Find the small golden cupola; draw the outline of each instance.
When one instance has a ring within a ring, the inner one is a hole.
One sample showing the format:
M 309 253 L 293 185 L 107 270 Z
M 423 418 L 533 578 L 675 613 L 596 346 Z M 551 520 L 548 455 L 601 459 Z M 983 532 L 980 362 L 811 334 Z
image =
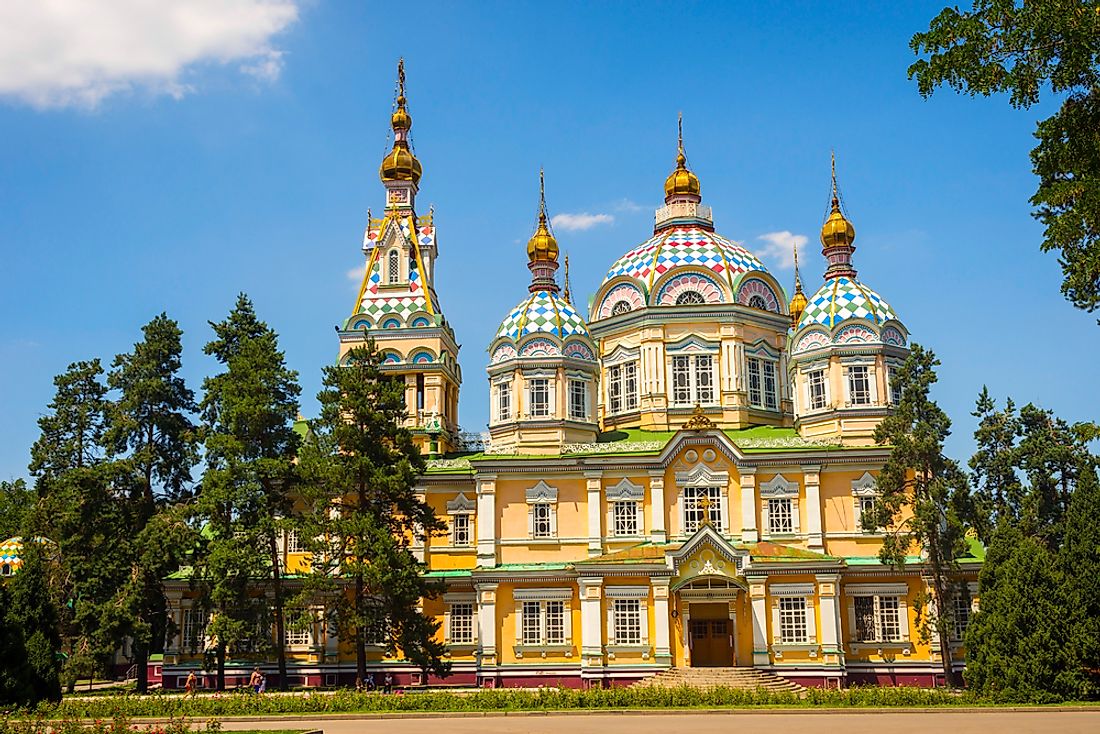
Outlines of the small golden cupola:
M 793 248 L 794 256 L 795 290 L 789 305 L 789 311 L 791 318 L 792 328 L 796 328 L 807 306 L 808 301 L 802 290 L 798 262 L 798 254 L 797 245 Z
M 540 197 L 537 229 L 528 242 L 527 249 L 529 260 L 528 266 L 533 276 L 530 288 L 532 292 L 547 290 L 557 293 L 558 287 L 554 275 L 558 267 L 559 249 L 557 241 L 552 232 L 546 210 L 545 197 L 544 174 L 540 168 Z
M 411 150 L 409 143 L 409 133 L 412 123 L 411 117 L 407 110 L 405 92 L 405 77 L 403 59 L 398 63 L 398 95 L 396 103 L 397 107 L 390 118 L 394 136 L 393 148 L 382 160 L 379 171 L 382 183 L 407 181 L 417 185 L 422 175 L 422 166 Z
M 831 157 L 831 169 L 832 187 L 831 210 L 822 227 L 820 239 L 823 247 L 822 252 L 828 263 L 825 275 L 826 279 L 837 277 L 855 277 L 856 272 L 852 264 L 852 254 L 854 250 L 855 228 L 842 211 L 838 192 L 835 157 L 835 152 Z
M 673 172 L 666 178 L 665 185 L 666 204 L 671 203 L 675 200 L 688 200 L 698 202 L 700 198 L 701 186 L 698 178 L 686 165 L 687 159 L 684 151 L 682 129 L 682 112 L 678 120 L 678 144 L 677 165 Z

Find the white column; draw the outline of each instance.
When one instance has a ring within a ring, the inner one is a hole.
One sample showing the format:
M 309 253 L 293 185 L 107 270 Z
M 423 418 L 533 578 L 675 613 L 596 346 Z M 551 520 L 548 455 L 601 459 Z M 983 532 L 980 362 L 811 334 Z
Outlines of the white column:
M 753 632 L 753 666 L 766 666 L 770 664 L 769 648 L 767 638 L 767 607 L 766 588 L 763 579 L 759 581 L 754 581 L 750 586 Z
M 655 653 L 655 662 L 659 664 L 671 665 L 670 631 L 671 621 L 669 614 L 669 588 L 667 578 L 651 579 L 651 584 L 653 595 L 653 607 L 655 631 L 654 639 Z
M 475 586 L 478 604 L 478 652 L 480 665 L 495 665 L 497 653 L 496 646 L 497 634 L 496 611 L 496 593 L 498 585 L 494 584 L 479 584 Z
M 651 522 L 651 542 L 662 543 L 667 540 L 667 530 L 665 510 L 664 475 L 663 471 L 650 472 L 650 500 Z
M 756 469 L 752 467 L 739 467 L 741 495 L 742 527 L 742 542 L 749 543 L 756 543 L 759 539 L 756 517 L 756 484 L 755 475 Z
M 409 547 L 410 551 L 417 560 L 422 563 L 426 562 L 426 546 L 430 541 L 423 533 L 423 529 L 420 525 L 416 525 L 414 529 L 414 536 Z M 418 500 L 422 502 L 426 502 L 426 496 L 422 487 L 415 490 L 415 495 Z
M 820 642 L 822 649 L 823 662 L 827 665 L 843 665 L 844 659 L 844 653 L 841 641 L 841 624 L 840 611 L 839 574 L 822 574 L 816 576 L 819 606 Z
M 804 503 L 807 519 L 808 543 L 810 549 L 823 550 L 822 515 L 820 492 L 820 466 L 802 466 L 806 498 Z
M 495 475 L 488 475 L 477 479 L 477 516 L 476 520 L 477 534 L 477 566 L 497 566 L 496 541 L 496 514 L 495 491 Z
M 578 581 L 581 609 L 581 652 L 582 668 L 599 668 L 603 666 L 603 635 L 601 605 L 603 579 L 599 577 L 580 577 Z
M 603 514 L 601 510 L 602 472 L 598 471 L 585 472 L 587 493 L 588 527 L 588 556 L 595 556 L 601 554 L 603 550 L 602 541 L 603 537 L 602 520 Z
M 739 650 L 737 620 L 737 606 L 738 602 L 736 598 L 728 602 L 728 613 L 730 621 L 730 627 L 732 643 L 732 650 L 733 656 L 732 665 L 737 667 Z

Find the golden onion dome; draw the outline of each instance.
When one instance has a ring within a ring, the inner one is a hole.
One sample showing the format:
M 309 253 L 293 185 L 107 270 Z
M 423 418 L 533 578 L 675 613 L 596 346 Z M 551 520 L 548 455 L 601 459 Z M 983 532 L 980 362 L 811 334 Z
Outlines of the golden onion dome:
M 558 242 L 549 230 L 546 219 L 545 212 L 540 212 L 539 223 L 535 233 L 530 239 L 527 246 L 527 251 L 530 261 L 541 260 L 557 261 L 559 253 Z
M 681 147 L 677 157 L 677 167 L 666 179 L 664 187 L 666 197 L 684 194 L 699 196 L 701 189 L 700 181 L 696 175 L 686 167 L 686 158 Z
M 806 308 L 808 304 L 807 299 L 799 287 L 792 297 L 789 306 L 789 310 L 793 324 L 797 324 Z
M 409 149 L 406 141 L 395 141 L 393 149 L 384 157 L 379 170 L 382 181 L 410 181 L 418 183 L 422 175 L 422 165 Z
M 838 200 L 834 198 L 832 210 L 821 229 L 821 243 L 826 247 L 841 245 L 851 245 L 855 238 L 855 228 L 843 214 L 840 209 Z
M 410 130 L 412 123 L 411 117 L 406 108 L 406 101 L 404 96 L 399 96 L 397 103 L 398 107 L 391 117 L 391 125 L 394 130 Z

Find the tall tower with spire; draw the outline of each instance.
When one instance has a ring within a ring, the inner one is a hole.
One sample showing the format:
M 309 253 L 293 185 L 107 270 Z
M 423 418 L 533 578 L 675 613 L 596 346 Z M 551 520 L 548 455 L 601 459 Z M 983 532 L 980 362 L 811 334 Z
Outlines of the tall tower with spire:
M 413 151 L 409 137 L 412 125 L 406 96 L 404 60 L 398 62 L 396 99 L 391 118 L 393 145 L 380 164 L 379 175 L 387 194 L 384 212 L 380 219 L 370 216 L 361 248 L 366 261 L 363 279 L 353 311 L 339 330 L 341 360 L 351 349 L 371 338 L 384 357 L 384 371 L 405 385 L 407 422 L 424 454 L 431 455 L 454 451 L 458 445 L 458 407 L 461 373 L 457 358 L 459 348 L 453 330 L 443 315 L 435 289 L 434 269 L 438 248 L 433 210 L 426 216 L 416 215 L 415 200 L 423 170 Z

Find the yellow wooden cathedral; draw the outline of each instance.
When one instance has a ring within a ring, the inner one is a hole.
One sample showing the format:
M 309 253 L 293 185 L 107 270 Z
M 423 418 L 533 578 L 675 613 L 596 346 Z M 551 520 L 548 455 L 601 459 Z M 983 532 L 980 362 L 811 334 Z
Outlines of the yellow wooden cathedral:
M 937 680 L 944 645 L 960 648 L 970 598 L 960 599 L 952 640 L 921 638 L 913 604 L 925 585 L 919 556 L 899 572 L 877 561 L 883 534 L 861 522 L 889 449 L 874 444 L 872 431 L 898 400 L 891 378 L 907 356 L 908 331 L 888 302 L 857 277 L 853 261 L 855 233 L 835 190 L 821 236 L 825 275 L 812 295 L 804 295 L 797 265 L 793 298 L 752 252 L 717 231 L 698 176 L 690 169 L 681 137 L 651 234 L 612 263 L 586 309 L 558 286 L 559 249 L 542 195 L 535 232 L 526 248 L 531 283 L 499 325 L 484 357 L 491 403 L 488 432 L 475 442 L 460 432 L 458 344 L 435 288 L 440 247 L 433 218 L 415 206 L 423 170 L 408 141 L 411 125 L 402 74 L 392 125 L 393 147 L 380 164 L 386 207 L 368 222 L 362 246 L 367 269 L 355 308 L 339 332 L 340 356 L 371 336 L 385 356 L 385 370 L 406 384 L 407 422 L 430 461 L 418 489 L 447 523 L 449 531 L 414 548 L 446 591 L 424 607 L 439 619 L 454 671 L 448 682 L 480 686 L 619 685 L 677 667 L 754 667 L 805 684 L 836 686 L 867 682 L 929 684 Z M 352 682 L 356 655 L 323 624 L 291 636 L 292 683 L 319 685 Z M 202 613 L 189 609 L 185 583 L 170 586 L 179 633 L 166 651 L 163 673 L 170 688 L 199 663 L 187 650 L 202 633 Z M 391 672 L 400 683 L 420 682 L 416 668 L 378 648 L 369 657 L 376 678 Z M 292 571 L 306 560 L 292 536 L 284 549 Z

